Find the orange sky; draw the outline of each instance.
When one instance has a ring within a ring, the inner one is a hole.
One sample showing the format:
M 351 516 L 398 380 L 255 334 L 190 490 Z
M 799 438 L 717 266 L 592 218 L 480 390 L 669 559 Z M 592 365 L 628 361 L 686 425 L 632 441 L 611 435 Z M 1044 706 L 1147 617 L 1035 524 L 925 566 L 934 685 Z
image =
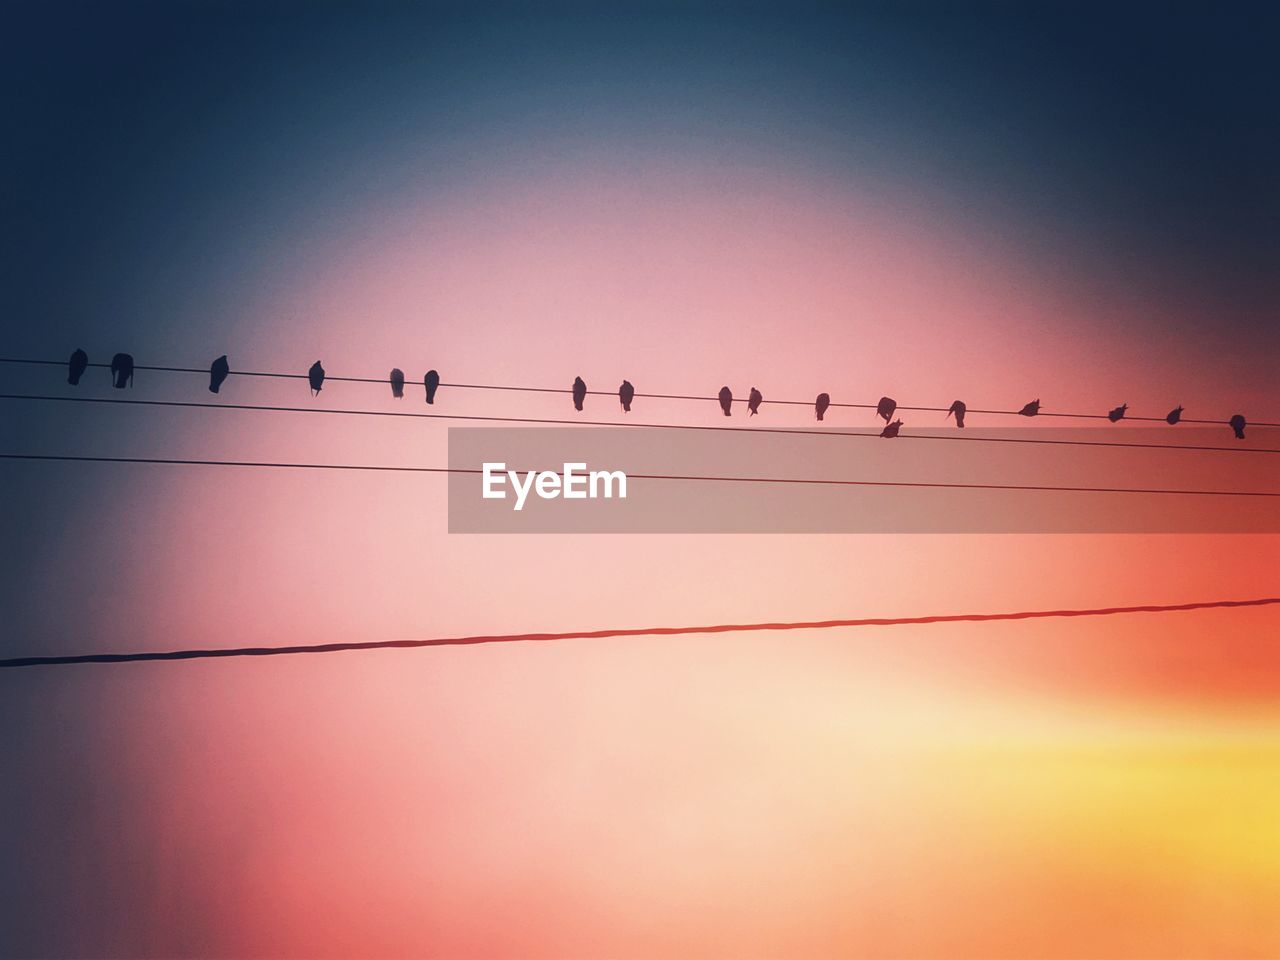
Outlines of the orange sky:
M 1112 619 L 715 638 L 676 638 L 39 671 L 1 678 L 9 704 L 99 704 L 99 720 L 72 710 L 55 752 L 25 769 L 37 833 L 68 820 L 88 824 L 88 846 L 45 850 L 64 867 L 35 867 L 34 881 L 86 896 L 112 877 L 127 916 L 68 933 L 70 950 L 277 956 L 471 956 L 1266 957 L 1280 955 L 1280 898 L 1278 613 L 1262 609 Z M 150 346 L 163 361 L 198 363 L 221 352 L 255 370 L 304 369 L 317 357 L 336 375 L 438 367 L 446 380 L 611 387 L 626 376 L 643 392 L 713 392 L 724 381 L 776 395 L 871 401 L 891 391 L 904 403 L 1016 406 L 1039 395 L 1047 408 L 1226 414 L 1245 407 L 1276 415 L 1274 383 L 1247 357 L 1203 353 L 1195 343 L 1153 342 L 1138 291 L 1103 290 L 961 227 L 955 214 L 824 180 L 674 168 L 647 175 L 567 170 L 543 182 L 479 186 L 328 237 L 318 253 L 290 258 L 243 314 L 207 317 L 196 303 Z M 447 535 L 443 479 L 116 467 L 69 473 L 31 464 L 15 482 L 54 511 L 96 494 L 113 519 L 64 529 L 34 555 L 28 577 L 68 604 L 47 610 L 48 652 L 335 641 L 624 626 L 1166 603 L 1275 595 L 1277 536 L 468 537 Z M 132 418 L 137 430 L 111 453 L 443 464 L 445 424 L 93 408 L 67 412 L 59 442 L 92 452 L 106 417 Z M 231 381 L 226 400 L 401 409 L 377 387 L 332 384 L 313 402 L 299 383 Z M 439 409 L 563 416 L 568 399 L 444 393 Z M 140 374 L 134 396 L 205 396 L 193 381 Z M 652 402 L 643 415 L 703 423 L 716 411 Z M 768 423 L 806 423 L 808 414 L 765 407 Z M 872 425 L 870 411 L 843 411 L 832 425 Z

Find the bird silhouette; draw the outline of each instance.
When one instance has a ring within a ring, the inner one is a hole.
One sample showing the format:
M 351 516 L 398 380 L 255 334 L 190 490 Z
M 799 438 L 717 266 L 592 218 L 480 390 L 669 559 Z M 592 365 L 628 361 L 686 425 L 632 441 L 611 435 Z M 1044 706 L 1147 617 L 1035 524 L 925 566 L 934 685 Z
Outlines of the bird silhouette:
M 718 397 L 719 403 L 725 416 L 731 416 L 731 408 L 733 397 L 731 390 L 728 386 L 723 386 L 719 392 Z
M 1245 439 L 1246 418 L 1241 414 L 1236 414 L 1231 417 L 1229 424 L 1233 430 L 1237 439 Z
M 896 438 L 899 434 L 899 430 L 904 422 L 899 419 L 887 424 L 880 435 L 881 437 L 890 438 Z
M 624 379 L 619 389 L 619 397 L 623 412 L 629 413 L 631 409 L 631 403 L 635 394 L 634 386 L 629 381 Z
M 824 392 L 819 394 L 816 399 L 815 404 L 816 419 L 820 422 L 824 420 L 824 415 L 830 405 L 830 395 Z
M 116 353 L 112 359 L 110 369 L 114 379 L 114 386 L 118 388 L 131 387 L 134 373 L 134 358 L 128 353 Z
M 1038 415 L 1040 407 L 1040 400 L 1037 399 L 1026 404 L 1018 413 L 1023 416 L 1033 417 Z
M 209 391 L 218 394 L 221 386 L 228 376 L 230 371 L 227 355 L 223 355 L 214 360 L 210 368 L 210 378 Z
M 88 365 L 88 355 L 84 350 L 78 348 L 70 356 L 68 368 L 68 383 L 71 385 L 78 385 L 80 380 Z
M 321 391 L 325 376 L 325 371 L 320 361 L 317 360 L 310 368 L 308 372 L 308 378 L 310 387 L 314 397 Z
M 947 415 L 949 417 L 954 414 L 957 426 L 964 429 L 964 420 L 967 410 L 966 404 L 960 400 L 955 400 L 948 410 Z
M 1166 418 L 1166 422 L 1171 425 L 1175 425 L 1180 421 L 1184 408 L 1184 407 L 1180 405 L 1169 412 Z
M 576 377 L 572 389 L 572 393 L 574 406 L 577 411 L 582 411 L 585 397 L 587 393 L 587 386 L 581 377 Z
M 897 405 L 895 400 L 886 396 L 880 399 L 877 406 L 877 414 L 883 418 L 887 424 L 891 419 L 896 409 Z
M 430 404 L 434 404 L 434 399 L 440 383 L 440 377 L 437 371 L 433 369 L 425 373 L 424 380 L 426 403 Z
M 1117 422 L 1125 417 L 1127 409 L 1127 402 L 1111 410 L 1108 414 L 1108 419 L 1113 423 Z
M 757 388 L 752 387 L 749 394 L 748 402 L 749 416 L 753 416 L 757 414 L 760 405 L 763 400 L 763 396 Z
M 404 389 L 405 377 L 403 371 L 398 368 L 393 368 L 390 374 L 390 384 L 394 398 L 402 398 Z

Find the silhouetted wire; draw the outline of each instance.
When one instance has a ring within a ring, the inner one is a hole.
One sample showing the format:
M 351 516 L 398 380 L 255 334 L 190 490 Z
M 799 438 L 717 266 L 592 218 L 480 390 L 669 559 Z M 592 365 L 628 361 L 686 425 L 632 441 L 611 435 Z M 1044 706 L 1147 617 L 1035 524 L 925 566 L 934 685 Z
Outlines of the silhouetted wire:
M 1039 485 L 928 481 L 897 481 L 669 474 L 627 472 L 627 479 L 675 481 L 698 481 L 728 483 L 793 484 L 837 486 L 1054 492 L 1081 493 L 1247 497 L 1280 497 L 1280 491 L 1189 490 L 1185 489 Z M 172 458 L 0 453 L 0 459 L 20 461 L 52 461 L 163 465 L 245 467 L 314 470 L 390 472 L 439 474 L 483 474 L 480 468 L 428 467 L 401 465 L 377 465 Z
M 572 388 L 535 387 L 501 384 L 485 384 L 440 382 L 440 388 L 559 394 L 572 394 Z M 719 397 L 683 394 L 653 394 L 636 392 L 635 398 L 706 402 L 717 402 Z M 162 365 L 135 365 L 133 370 L 208 375 L 210 369 Z M 307 380 L 307 374 L 232 370 L 229 376 Z M 388 377 L 345 377 L 326 374 L 325 381 L 389 385 Z M 1107 414 L 1048 412 L 1041 410 L 1038 417 L 1108 420 Z M 0 363 L 67 367 L 67 361 L 44 360 L 0 357 Z M 766 397 L 763 404 L 802 406 L 812 408 L 815 400 L 777 400 Z M 946 413 L 950 407 L 897 405 L 896 410 Z M 967 414 L 1010 416 L 1019 415 L 1019 411 L 969 408 Z M 876 410 L 877 404 L 852 403 L 831 401 L 829 407 Z M 1216 419 L 1183 418 L 1182 423 L 1209 425 L 1226 425 L 1228 418 Z M 1123 419 L 1132 421 L 1165 422 L 1165 417 L 1127 416 Z M 1280 427 L 1280 422 L 1250 421 L 1250 427 Z M 616 391 L 587 390 L 587 395 L 617 397 Z M 89 367 L 109 368 L 108 364 L 90 362 Z M 422 387 L 421 380 L 415 384 Z
M 463 636 L 458 637 L 277 646 L 21 657 L 0 660 L 0 668 L 99 663 L 113 663 L 267 656 L 339 652 L 545 641 L 803 630 L 973 622 L 1018 621 L 1037 619 L 1091 617 L 1146 613 L 1168 613 L 1210 609 L 1256 607 L 1280 603 L 1280 597 L 1241 600 L 1223 600 L 1161 605 L 1143 605 L 1101 608 L 1045 610 L 997 613 L 980 613 L 903 617 L 665 627 L 629 628 L 539 633 Z
M 735 432 L 755 434 L 791 434 L 803 436 L 830 437 L 880 438 L 880 431 L 858 431 L 771 427 L 744 427 L 654 423 L 631 421 L 588 421 L 572 419 L 450 414 L 407 411 L 389 411 L 188 401 L 148 400 L 127 398 L 16 394 L 0 394 L 0 400 L 110 404 L 206 409 L 423 419 L 453 420 L 586 427 L 632 427 L 636 428 Z M 911 433 L 899 434 L 899 438 L 992 443 L 1036 444 L 1237 453 L 1280 454 L 1280 449 L 1225 446 L 1031 438 L 985 437 L 956 434 L 941 435 Z

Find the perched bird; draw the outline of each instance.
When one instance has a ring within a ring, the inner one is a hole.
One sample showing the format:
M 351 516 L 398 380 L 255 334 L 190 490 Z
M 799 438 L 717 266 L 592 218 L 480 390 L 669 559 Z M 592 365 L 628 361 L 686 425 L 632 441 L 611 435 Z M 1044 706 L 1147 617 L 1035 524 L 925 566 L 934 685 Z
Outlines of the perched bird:
M 424 377 L 424 382 L 426 399 L 426 403 L 433 404 L 436 393 L 440 383 L 440 377 L 437 371 L 433 369 L 427 372 Z
M 1246 418 L 1241 414 L 1236 414 L 1230 419 L 1229 424 L 1233 430 L 1237 439 L 1245 439 L 1245 435 L 1244 431 L 1246 426 Z
M 731 415 L 731 406 L 733 399 L 732 392 L 728 386 L 723 386 L 718 395 L 719 403 L 723 412 L 726 417 Z
M 830 395 L 824 392 L 819 394 L 816 399 L 815 404 L 816 419 L 820 422 L 824 420 L 824 415 L 830 405 Z
M 308 378 L 310 387 L 314 397 L 321 391 L 325 376 L 325 371 L 318 359 L 310 368 L 308 372 Z
M 221 386 L 228 376 L 230 371 L 228 359 L 226 355 L 222 355 L 215 360 L 211 365 L 210 370 L 210 381 L 209 388 L 210 392 L 217 394 Z
M 398 368 L 393 368 L 390 374 L 390 383 L 394 399 L 402 398 L 404 389 L 405 377 L 403 371 Z
M 1127 403 L 1111 410 L 1108 414 L 1108 419 L 1113 423 L 1117 422 L 1125 417 L 1127 409 Z
M 877 414 L 883 418 L 887 424 L 891 419 L 896 409 L 897 405 L 895 400 L 886 396 L 880 399 L 877 406 Z
M 890 438 L 896 438 L 899 434 L 899 430 L 903 423 L 900 419 L 887 424 L 880 435 L 881 437 Z
M 1184 407 L 1180 405 L 1171 411 L 1166 418 L 1166 422 L 1171 425 L 1177 424 L 1180 420 Z
M 960 429 L 964 427 L 964 419 L 966 414 L 967 408 L 966 404 L 960 400 L 955 400 L 948 410 L 947 414 L 948 418 L 954 414 L 957 425 Z
M 131 387 L 134 373 L 134 358 L 128 353 L 116 353 L 112 359 L 110 369 L 114 379 L 114 386 L 118 388 Z
M 757 414 L 760 405 L 763 400 L 763 396 L 757 388 L 752 387 L 749 395 L 748 402 L 749 416 L 753 416 Z
M 1038 416 L 1040 405 L 1040 400 L 1037 399 L 1028 403 L 1019 411 L 1019 415 L 1030 417 Z
M 587 386 L 581 377 L 576 377 L 572 389 L 572 393 L 574 406 L 577 411 L 582 411 L 584 401 L 587 391 Z
M 635 393 L 634 387 L 629 381 L 624 379 L 619 389 L 619 397 L 623 412 L 629 413 L 631 409 L 631 403 L 634 397 Z
M 69 360 L 68 375 L 68 384 L 77 386 L 88 365 L 88 354 L 82 349 L 76 349 L 71 355 Z

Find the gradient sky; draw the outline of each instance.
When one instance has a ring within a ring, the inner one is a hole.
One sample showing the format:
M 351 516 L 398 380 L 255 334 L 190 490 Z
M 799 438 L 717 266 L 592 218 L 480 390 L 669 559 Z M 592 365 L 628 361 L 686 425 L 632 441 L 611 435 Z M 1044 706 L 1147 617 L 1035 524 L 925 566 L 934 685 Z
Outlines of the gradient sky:
M 134 353 L 138 362 L 303 371 L 318 357 L 337 376 L 439 368 L 447 381 L 611 388 L 627 376 L 641 392 L 714 393 L 722 382 L 774 396 L 1013 406 L 1040 395 L 1049 409 L 1143 412 L 1280 420 L 1280 256 L 1274 12 L 1154 6 L 697 6 L 47 4 L 6 7 L 1 356 Z M 1275 957 L 1280 951 L 1280 736 L 1278 614 L 1265 609 L 1093 621 L 455 649 L 254 661 L 4 671 L 0 684 L 0 954 L 11 956 L 456 956 Z M 12 463 L 1 468 L 0 656 L 696 623 L 1177 602 L 1276 595 L 1276 536 L 448 536 L 441 479 Z M 4 450 L 443 464 L 444 424 L 7 402 L 0 430 Z M 421 396 L 334 382 L 313 402 L 298 382 L 229 381 L 227 401 L 418 410 Z M 440 411 L 564 416 L 567 398 L 441 393 Z M 139 372 L 132 397 L 209 400 L 198 378 Z M 7 386 L 69 394 L 58 370 L 3 366 Z M 700 424 L 719 412 L 651 400 L 643 416 Z M 1180 480 L 1178 460 L 1130 460 L 1133 480 Z M 807 424 L 809 413 L 765 405 L 767 423 Z M 870 411 L 843 411 L 832 425 L 871 426 Z M 82 393 L 106 395 L 106 371 L 90 370 Z M 612 417 L 614 402 L 592 397 L 587 412 Z

